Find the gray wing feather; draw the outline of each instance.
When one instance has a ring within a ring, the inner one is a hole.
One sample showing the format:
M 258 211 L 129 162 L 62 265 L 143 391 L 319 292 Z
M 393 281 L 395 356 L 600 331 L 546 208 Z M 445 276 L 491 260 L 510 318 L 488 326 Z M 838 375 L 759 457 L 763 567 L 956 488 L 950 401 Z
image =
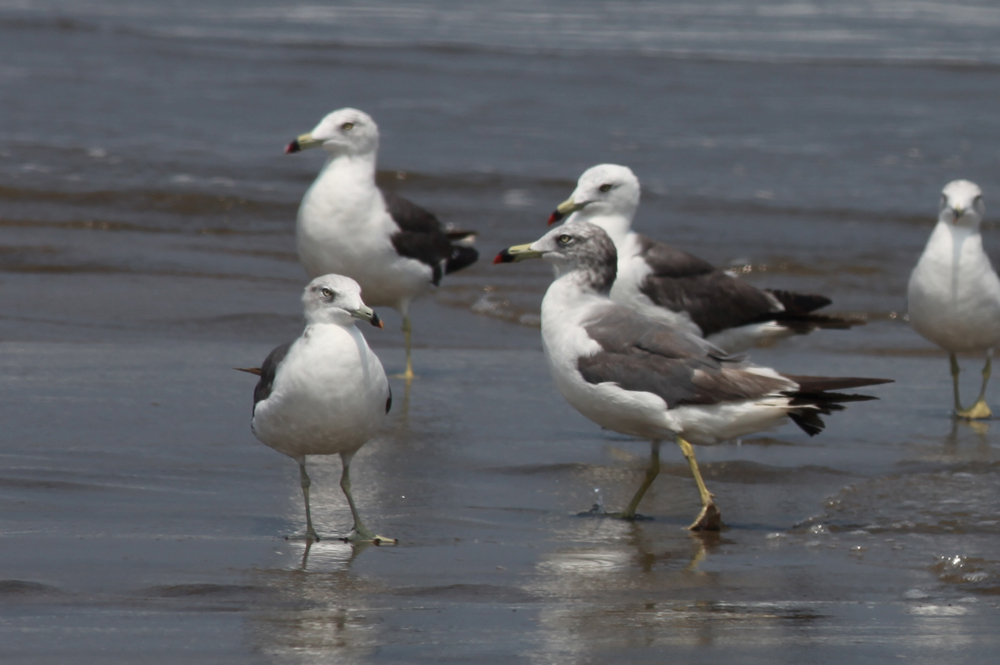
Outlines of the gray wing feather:
M 664 399 L 669 408 L 686 404 L 716 404 L 722 402 L 757 398 L 789 389 L 792 382 L 748 372 L 742 358 L 729 356 L 705 340 L 678 330 L 617 305 L 609 305 L 601 310 L 590 324 L 584 324 L 585 332 L 603 348 L 600 352 L 578 359 L 578 369 L 585 380 L 593 384 L 612 382 L 627 390 L 653 393 Z

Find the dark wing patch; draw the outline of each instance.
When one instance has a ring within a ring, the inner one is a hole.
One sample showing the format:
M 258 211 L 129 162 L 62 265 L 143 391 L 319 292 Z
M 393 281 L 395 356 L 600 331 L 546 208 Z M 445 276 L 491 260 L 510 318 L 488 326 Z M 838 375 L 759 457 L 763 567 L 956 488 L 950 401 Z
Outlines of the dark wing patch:
M 445 264 L 445 273 L 448 274 L 455 272 L 475 263 L 478 259 L 478 252 L 475 248 L 465 245 L 451 245 L 451 253 Z
M 699 258 L 660 242 L 639 235 L 641 252 L 653 271 L 639 286 L 640 291 L 655 303 L 676 312 L 687 312 L 706 337 L 724 330 L 750 324 L 777 321 L 796 333 L 803 334 L 819 328 L 845 329 L 864 322 L 859 320 L 813 313 L 814 311 L 831 304 L 831 300 L 823 295 L 802 294 L 781 290 L 761 290 L 715 267 Z
M 385 413 L 387 414 L 390 412 L 392 404 L 392 394 L 391 387 L 388 387 L 388 395 L 385 408 Z
M 402 197 L 380 189 L 385 201 L 387 210 L 394 221 L 401 229 L 390 237 L 394 248 L 401 255 L 417 260 L 429 266 L 432 271 L 432 284 L 438 285 L 443 274 L 454 272 L 475 262 L 478 258 L 478 253 L 474 248 L 453 243 L 448 233 L 434 214 Z M 461 238 L 467 238 L 471 232 L 461 232 Z
M 788 387 L 786 381 L 745 371 L 740 363 L 740 358 L 728 356 L 704 340 L 669 328 L 658 322 L 645 318 L 629 309 L 613 305 L 601 310 L 598 321 L 584 327 L 589 336 L 601 345 L 603 351 L 578 359 L 578 368 L 585 381 L 594 384 L 612 382 L 627 390 L 653 393 L 664 399 L 669 408 L 687 404 L 707 405 L 730 401 L 752 399 L 777 392 Z
M 639 286 L 640 291 L 655 303 L 676 312 L 686 312 L 701 329 L 704 337 L 726 329 L 774 319 L 776 307 L 774 302 L 767 294 L 711 265 L 699 258 L 660 242 L 639 235 L 642 255 L 653 270 Z
M 260 368 L 260 379 L 254 390 L 254 410 L 258 403 L 268 398 L 272 392 L 273 384 L 277 369 L 280 364 L 286 356 L 290 348 L 294 342 L 289 342 L 277 347 L 271 351 Z
M 804 315 L 832 304 L 831 300 L 824 296 L 813 294 L 801 294 L 783 290 L 769 289 L 766 291 L 776 298 L 782 305 L 787 313 L 795 315 Z

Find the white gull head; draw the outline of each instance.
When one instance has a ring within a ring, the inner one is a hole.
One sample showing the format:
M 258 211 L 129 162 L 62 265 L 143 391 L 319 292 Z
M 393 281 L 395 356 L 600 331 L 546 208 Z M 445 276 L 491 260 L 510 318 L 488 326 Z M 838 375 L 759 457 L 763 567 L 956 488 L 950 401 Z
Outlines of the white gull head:
M 292 153 L 311 148 L 321 147 L 333 156 L 367 156 L 376 154 L 379 146 L 379 132 L 377 124 L 367 113 L 353 108 L 342 108 L 325 116 L 311 132 L 301 135 L 286 148 L 286 153 Z
M 941 223 L 978 230 L 985 215 L 985 205 L 980 187 L 974 183 L 966 180 L 956 180 L 947 184 L 942 191 L 941 205 L 938 218 Z
M 586 221 L 601 226 L 617 242 L 629 231 L 640 201 L 640 185 L 638 179 L 629 167 L 613 164 L 600 164 L 589 169 L 582 174 L 574 191 L 569 199 L 560 205 L 550 219 L 550 224 L 572 213 L 572 221 Z
M 375 312 L 364 304 L 361 297 L 361 287 L 352 279 L 341 275 L 329 274 L 315 278 L 305 288 L 302 298 L 307 324 L 333 324 L 345 327 L 354 325 L 355 318 L 366 321 L 377 327 L 382 327 L 381 321 Z

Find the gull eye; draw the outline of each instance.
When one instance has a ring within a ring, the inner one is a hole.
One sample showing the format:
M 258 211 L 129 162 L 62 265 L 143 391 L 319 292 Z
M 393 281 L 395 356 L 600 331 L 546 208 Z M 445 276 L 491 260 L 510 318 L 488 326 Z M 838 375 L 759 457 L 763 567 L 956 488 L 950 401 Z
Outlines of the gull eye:
M 557 238 L 557 242 L 561 245 L 566 245 L 570 243 L 573 239 L 571 235 L 567 234 L 562 234 Z
M 321 295 L 325 298 L 329 300 L 333 300 L 335 294 L 333 290 L 327 287 L 323 287 L 321 290 Z
M 352 122 L 346 122 L 341 125 L 341 129 L 344 131 L 349 131 L 354 128 L 354 123 Z
M 599 191 L 603 192 L 607 192 L 611 190 L 613 186 L 609 183 L 604 183 L 606 184 L 603 184 L 599 187 Z

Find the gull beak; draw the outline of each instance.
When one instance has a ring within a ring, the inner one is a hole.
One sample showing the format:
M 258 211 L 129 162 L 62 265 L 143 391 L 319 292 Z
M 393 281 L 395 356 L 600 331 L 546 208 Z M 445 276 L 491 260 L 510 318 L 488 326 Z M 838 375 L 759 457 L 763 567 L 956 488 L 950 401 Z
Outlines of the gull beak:
M 568 215 L 583 208 L 586 204 L 578 204 L 571 198 L 559 205 L 555 211 L 550 216 L 548 220 L 548 224 L 551 225 L 561 220 Z
M 356 310 L 350 311 L 351 316 L 358 319 L 370 322 L 372 325 L 381 329 L 385 327 L 382 321 L 372 309 L 366 306 L 363 306 Z
M 290 154 L 313 148 L 320 147 L 323 142 L 314 138 L 311 133 L 307 133 L 301 135 L 286 146 L 285 153 Z
M 498 253 L 493 262 L 495 264 L 517 262 L 529 259 L 539 258 L 543 256 L 543 252 L 536 251 L 531 249 L 532 244 L 525 244 L 507 248 Z
M 964 209 L 960 208 L 952 208 L 953 216 L 952 224 L 955 225 L 964 213 Z

